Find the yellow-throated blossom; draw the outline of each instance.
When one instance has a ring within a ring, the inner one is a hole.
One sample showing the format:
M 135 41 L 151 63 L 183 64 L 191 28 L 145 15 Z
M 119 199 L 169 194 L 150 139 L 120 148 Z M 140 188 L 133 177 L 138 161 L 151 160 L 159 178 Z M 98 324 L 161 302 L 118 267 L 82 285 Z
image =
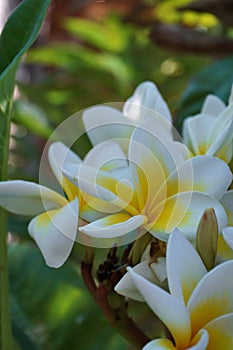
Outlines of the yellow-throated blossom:
M 149 81 L 147 81 L 138 85 L 132 96 L 124 103 L 122 111 L 118 109 L 108 106 L 96 106 L 88 108 L 83 114 L 83 121 L 90 140 L 93 146 L 101 143 L 107 140 L 114 139 L 125 149 L 127 149 L 127 140 L 129 139 L 132 132 L 137 125 L 143 122 L 146 118 L 150 117 L 156 120 L 160 127 L 160 131 L 167 139 L 172 139 L 172 118 L 168 107 L 158 90 L 155 84 Z
M 35 240 L 43 255 L 48 266 L 59 268 L 66 260 L 70 254 L 76 237 L 78 226 L 79 203 L 77 197 L 77 189 L 67 181 L 62 181 L 62 175 L 60 172 L 61 165 L 64 161 L 71 162 L 80 163 L 81 161 L 77 155 L 71 151 L 61 143 L 54 143 L 49 150 L 49 159 L 52 170 L 60 183 L 63 184 L 66 197 L 44 186 L 31 182 L 17 180 L 0 182 L 0 205 L 10 212 L 18 215 L 31 216 L 35 217 L 29 222 L 28 230 L 31 237 Z
M 194 156 L 197 155 L 212 155 L 220 158 L 228 163 L 231 161 L 233 152 L 233 93 L 231 92 L 229 99 L 229 105 L 226 107 L 222 100 L 213 95 L 208 95 L 205 100 L 200 114 L 186 118 L 183 123 L 183 131 L 182 133 L 184 142 Z
M 157 238 L 166 240 L 176 226 L 190 239 L 194 239 L 197 226 L 204 209 L 211 206 L 216 212 L 220 231 L 226 224 L 226 215 L 222 206 L 218 201 L 226 191 L 232 180 L 232 174 L 227 164 L 218 158 L 210 156 L 198 156 L 186 160 L 184 155 L 175 142 L 164 137 L 159 124 L 152 118 L 148 118 L 135 128 L 130 138 L 127 155 L 121 150 L 119 144 L 112 141 L 105 141 L 95 146 L 87 155 L 82 164 L 66 164 L 62 169 L 65 176 L 85 194 L 86 193 L 101 200 L 101 205 L 96 209 L 103 213 L 103 218 L 94 221 L 80 228 L 80 231 L 92 239 L 90 244 L 104 246 L 108 246 L 115 243 L 124 244 L 137 238 L 141 234 L 147 231 Z M 104 204 L 112 206 L 112 211 L 108 211 Z M 115 168 L 115 174 L 111 173 L 111 168 Z M 90 222 L 87 215 L 86 221 Z
M 165 291 L 138 274 L 130 268 L 129 271 L 132 280 L 144 300 L 152 310 L 162 321 L 166 325 L 174 340 L 174 342 L 168 339 L 161 338 L 150 341 L 142 350 L 221 350 L 233 350 L 233 261 L 223 262 L 208 273 L 198 254 L 188 240 L 177 232 L 173 232 L 170 236 L 168 242 L 166 263 L 169 289 L 170 293 Z

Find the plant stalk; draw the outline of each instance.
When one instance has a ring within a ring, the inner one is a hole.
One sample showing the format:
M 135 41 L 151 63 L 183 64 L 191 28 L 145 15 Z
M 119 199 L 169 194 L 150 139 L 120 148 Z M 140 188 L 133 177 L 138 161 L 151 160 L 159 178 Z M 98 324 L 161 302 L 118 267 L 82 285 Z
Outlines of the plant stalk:
M 11 322 L 10 311 L 9 288 L 8 258 L 7 239 L 8 228 L 7 221 L 7 212 L 2 208 L 0 208 L 0 350 L 12 350 L 12 335 Z M 8 155 L 10 132 L 12 101 L 9 101 L 6 106 L 4 113 L 0 110 L 0 126 L 2 138 L 0 139 L 1 152 L 0 180 L 3 181 L 7 180 Z

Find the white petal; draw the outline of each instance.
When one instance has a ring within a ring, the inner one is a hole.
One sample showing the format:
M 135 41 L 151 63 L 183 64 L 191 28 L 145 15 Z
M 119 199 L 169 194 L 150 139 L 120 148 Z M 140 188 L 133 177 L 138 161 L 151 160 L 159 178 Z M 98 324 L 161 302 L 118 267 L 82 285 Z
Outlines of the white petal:
M 182 133 L 184 142 L 192 153 L 195 155 L 198 155 L 205 154 L 207 149 L 207 143 L 209 132 L 211 126 L 214 122 L 216 118 L 214 116 L 201 114 L 199 115 L 187 118 L 184 120 Z
M 206 329 L 209 335 L 209 340 L 208 349 L 214 350 L 218 350 L 222 349 L 227 350 L 232 350 L 233 348 L 233 313 L 229 313 L 231 314 L 225 315 L 215 319 L 206 325 L 205 324 L 205 329 Z
M 168 242 L 167 249 L 167 268 L 169 288 L 171 294 L 186 304 L 196 285 L 207 272 L 207 271 L 199 255 L 188 240 L 183 236 L 176 230 L 170 235 Z
M 78 201 L 77 199 L 65 206 L 59 210 L 55 210 L 46 212 L 38 216 L 31 221 L 28 228 L 29 233 L 36 242 L 42 253 L 47 265 L 51 267 L 57 268 L 64 264 L 64 263 L 68 258 L 72 249 L 74 242 L 76 238 L 78 222 Z
M 217 138 L 221 137 L 221 136 L 230 125 L 232 121 L 233 117 L 233 104 L 230 104 L 229 106 L 225 108 L 223 112 L 216 118 L 215 119 L 214 123 L 211 125 L 208 142 L 209 145 L 213 144 Z M 232 134 L 228 136 L 232 138 Z
M 226 226 L 227 220 L 226 214 L 220 202 L 213 198 L 203 193 L 197 192 L 182 192 L 168 198 L 165 202 L 158 205 L 151 214 L 154 219 L 154 225 L 148 224 L 146 227 L 152 235 L 162 240 L 167 240 L 171 232 L 177 227 L 189 240 L 194 241 L 197 227 L 203 213 L 206 208 L 213 208 L 217 217 L 219 229 L 219 232 Z
M 193 182 L 193 191 L 203 192 L 217 199 L 221 198 L 228 188 L 232 181 L 232 174 L 230 169 L 228 165 L 223 161 L 215 157 L 207 156 L 198 156 L 190 159 L 186 161 L 177 169 L 181 184 L 180 185 L 190 182 Z M 191 173 L 191 168 L 192 170 L 193 173 Z
M 223 236 L 225 241 L 229 247 L 233 250 L 233 226 L 229 226 L 229 227 L 224 228 L 222 231 Z
M 70 149 L 64 144 L 61 142 L 56 142 L 54 143 L 53 143 L 49 146 L 48 155 L 49 162 L 52 169 L 59 183 L 62 184 L 63 176 L 62 178 L 62 173 L 61 169 L 62 169 L 65 162 L 68 162 L 80 164 L 81 163 L 81 159 Z
M 233 190 L 230 190 L 225 193 L 221 199 L 221 202 L 227 214 L 228 220 L 228 226 L 233 226 Z
M 127 268 L 131 275 L 131 277 L 139 291 L 142 295 L 144 299 L 152 310 L 161 320 L 167 327 L 171 333 L 175 341 L 177 348 L 186 348 L 190 341 L 191 332 L 189 316 L 187 309 L 184 307 L 183 303 L 174 297 L 157 286 L 148 281 L 141 276 L 135 273 L 132 269 Z
M 184 161 L 183 155 L 172 142 L 161 139 L 159 127 L 153 119 L 148 119 L 136 127 L 130 140 L 128 156 L 130 162 L 130 166 L 134 180 L 134 184 L 140 200 L 140 208 L 141 210 L 145 209 L 145 206 L 154 206 L 153 199 L 159 190 L 160 201 L 165 200 L 166 190 L 164 184 L 167 177 L 178 165 Z M 155 173 L 156 175 L 156 182 L 155 179 Z
M 149 116 L 152 117 L 156 114 L 154 113 L 157 112 L 161 115 L 161 118 L 165 118 L 171 123 L 172 119 L 171 114 L 168 107 L 166 103 L 159 92 L 155 84 L 149 81 L 147 81 L 142 83 L 138 86 L 133 94 L 126 102 L 123 108 L 123 114 L 131 120 L 135 120 L 139 123 Z
M 207 348 L 209 341 L 209 335 L 207 331 L 203 329 L 201 330 L 200 330 L 192 340 L 192 341 L 190 345 L 187 350 L 203 350 L 207 349 Z
M 232 181 L 232 174 L 230 169 L 228 165 L 222 160 L 215 157 L 205 156 L 200 156 L 194 157 L 191 161 L 193 168 L 194 180 L 193 178 L 194 186 L 194 191 L 203 192 L 219 200 L 226 191 L 230 185 Z
M 208 332 L 205 330 L 201 330 L 192 341 L 190 345 L 185 349 L 188 350 L 203 350 L 207 349 L 208 342 L 209 338 Z M 152 341 L 147 344 L 142 350 L 179 350 L 174 346 L 170 340 L 161 338 Z
M 160 339 L 153 340 L 146 344 L 142 349 L 143 350 L 177 350 L 177 348 L 173 345 L 171 341 L 167 339 L 160 338 Z
M 226 107 L 224 103 L 221 99 L 214 95 L 210 95 L 212 94 L 206 96 L 201 112 L 201 113 L 206 114 L 208 114 L 217 117 L 225 108 Z
M 213 208 L 217 217 L 219 233 L 223 227 L 225 227 L 227 223 L 227 219 L 225 211 L 223 207 L 220 202 L 213 198 L 203 193 L 197 192 L 193 192 L 191 198 L 190 202 L 184 217 L 177 227 L 180 228 L 178 229 L 188 237 L 186 238 L 194 239 L 196 230 L 199 222 L 203 213 L 206 208 Z
M 124 209 L 134 215 L 138 213 L 138 209 L 137 198 L 132 184 L 126 179 L 119 181 L 108 173 L 104 171 L 88 166 L 69 163 L 66 163 L 63 169 L 64 174 L 71 182 L 82 190 L 82 195 L 85 201 L 89 204 L 89 197 L 84 194 L 86 193 L 94 197 L 107 202 L 110 204 L 109 211 L 105 214 L 111 213 L 118 212 L 119 208 Z M 99 201 L 100 206 L 93 208 L 96 210 L 102 212 L 107 209 L 107 205 L 103 206 Z M 115 206 L 115 209 L 112 207 Z
M 115 287 L 115 291 L 120 294 L 126 297 L 139 301 L 144 301 L 144 300 L 139 292 L 131 278 L 131 276 L 129 272 L 127 272 L 121 279 Z M 160 282 L 156 275 L 153 271 L 150 266 L 150 262 L 151 261 L 147 260 L 136 265 L 133 269 L 134 271 L 145 278 L 151 282 L 155 284 L 159 284 Z
M 6 181 L 0 182 L 0 205 L 10 212 L 20 215 L 29 215 L 33 216 L 45 211 L 52 209 L 59 208 L 67 204 L 67 200 L 59 194 L 52 190 L 46 187 L 36 184 L 36 183 L 18 180 L 14 180 L 12 181 Z
M 128 167 L 128 162 L 126 158 L 125 154 L 121 148 L 118 143 L 111 141 L 104 141 L 96 146 L 90 151 L 88 153 L 83 161 L 84 165 L 94 167 L 94 168 L 103 170 L 108 172 L 115 169 L 120 168 Z
M 233 101 L 233 85 L 232 83 L 231 90 L 228 100 L 228 104 L 231 104 Z
M 227 161 L 229 156 L 231 155 L 231 152 L 229 152 L 229 148 L 230 144 L 232 147 L 233 129 L 233 121 L 231 120 L 225 127 L 225 128 L 221 130 L 219 129 L 217 134 L 216 128 L 212 128 L 208 142 L 209 147 L 206 153 L 208 155 L 214 155 L 219 157 L 225 161 Z M 212 136 L 215 135 L 214 137 Z
M 138 228 L 140 228 L 146 221 L 146 217 L 142 215 L 139 215 L 131 217 L 130 215 L 123 213 L 116 214 L 110 215 L 86 225 L 79 228 L 80 233 L 78 237 L 78 241 L 84 244 L 86 241 L 88 245 L 102 248 L 106 247 L 110 247 L 114 245 L 120 245 L 127 244 L 135 240 L 146 232 L 139 232 Z M 91 238 L 91 240 L 88 239 Z
M 96 106 L 87 109 L 83 114 L 83 120 L 85 128 L 90 139 L 93 145 L 96 145 L 105 141 L 108 140 L 118 141 L 125 151 L 129 145 L 127 144 L 131 134 L 134 128 L 134 122 L 126 119 L 119 110 L 106 106 Z
M 207 274 L 201 280 L 196 287 L 189 300 L 188 305 L 188 309 L 190 310 L 190 314 L 193 334 L 202 328 L 209 322 L 220 316 L 228 314 L 233 312 L 233 280 L 232 276 L 233 266 L 233 260 L 222 263 L 213 269 Z
M 166 279 L 167 277 L 166 261 L 166 258 L 164 257 L 159 257 L 155 263 L 151 263 L 150 267 L 151 269 L 157 277 L 161 285 Z
M 228 245 L 223 237 L 224 236 L 220 233 L 218 237 L 218 245 L 217 254 L 215 262 L 215 265 L 217 265 L 227 260 L 233 260 L 233 251 Z

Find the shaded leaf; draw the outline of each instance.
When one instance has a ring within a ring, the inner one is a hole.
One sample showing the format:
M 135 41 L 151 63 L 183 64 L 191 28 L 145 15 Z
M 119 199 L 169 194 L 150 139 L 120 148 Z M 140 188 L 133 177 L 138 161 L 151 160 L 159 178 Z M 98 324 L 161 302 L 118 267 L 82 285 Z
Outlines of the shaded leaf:
M 43 137 L 48 138 L 52 132 L 52 129 L 49 124 L 48 121 L 47 117 L 43 110 L 38 106 L 30 102 L 28 102 L 21 100 L 17 100 L 14 105 L 14 109 L 13 120 L 17 123 L 23 124 L 29 131 Z
M 16 72 L 19 62 L 23 55 L 31 45 L 37 36 L 51 0 L 24 0 L 12 14 L 5 25 L 0 37 L 0 53 L 1 51 L 0 60 L 0 105 L 10 98 L 13 92 Z
M 9 257 L 10 263 L 10 273 L 11 291 L 27 318 L 30 319 L 32 336 L 35 335 L 40 339 L 43 350 L 62 350 L 66 349 L 73 350 L 79 349 L 92 350 L 102 350 L 104 343 L 104 348 L 114 350 L 127 350 L 127 345 L 123 340 L 107 323 L 96 304 L 91 298 L 82 281 L 80 276 L 79 269 L 72 262 L 68 262 L 61 268 L 56 270 L 46 267 L 40 253 L 35 245 L 22 243 L 10 245 Z
M 193 78 L 184 93 L 179 103 L 178 108 L 176 112 L 177 118 L 177 126 L 180 130 L 183 120 L 187 117 L 199 113 L 205 98 L 209 94 L 213 94 L 219 97 L 224 101 L 227 102 L 230 93 L 233 80 L 233 56 L 220 60 L 210 65 L 206 68 L 202 70 L 197 74 Z
M 84 40 L 88 43 L 93 45 L 98 48 L 108 50 L 108 51 L 119 52 L 123 50 L 125 46 L 127 37 L 126 36 L 126 32 L 122 33 L 118 25 L 115 21 L 106 21 L 102 24 L 92 20 L 76 18 L 66 18 L 64 21 L 64 28 L 77 37 Z

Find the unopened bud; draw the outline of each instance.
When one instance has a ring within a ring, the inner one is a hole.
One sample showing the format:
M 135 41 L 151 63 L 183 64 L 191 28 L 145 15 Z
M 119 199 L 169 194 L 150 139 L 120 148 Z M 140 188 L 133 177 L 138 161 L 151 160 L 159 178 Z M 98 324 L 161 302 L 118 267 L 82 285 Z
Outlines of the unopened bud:
M 198 226 L 196 237 L 196 249 L 208 271 L 213 267 L 216 256 L 217 251 L 218 237 L 218 225 L 216 216 L 213 208 L 207 208 L 204 212 Z

